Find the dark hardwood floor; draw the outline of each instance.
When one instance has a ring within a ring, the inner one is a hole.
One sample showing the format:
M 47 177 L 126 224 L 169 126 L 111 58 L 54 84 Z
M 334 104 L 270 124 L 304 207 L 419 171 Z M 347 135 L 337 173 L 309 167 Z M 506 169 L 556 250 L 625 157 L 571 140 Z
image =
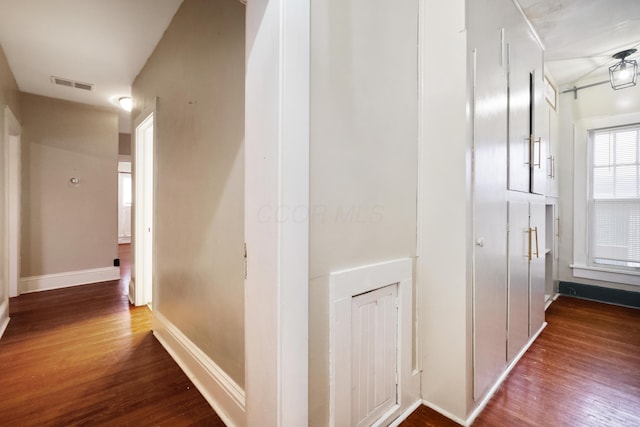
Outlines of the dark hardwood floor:
M 87 426 L 102 425 L 125 426 L 223 426 L 220 419 L 151 333 L 151 313 L 147 307 L 131 307 L 126 296 L 130 276 L 129 245 L 121 245 L 122 280 L 66 289 L 22 295 L 10 301 L 11 322 L 0 344 L 0 426 Z M 640 426 L 640 310 L 619 307 L 565 297 L 561 297 L 546 311 L 548 326 L 517 365 L 475 422 L 475 426 Z M 422 406 L 401 425 L 406 427 L 429 426 L 454 426 L 458 424 Z
M 0 426 L 92 426 L 101 425 L 124 426 L 224 426 L 222 422 L 189 380 L 153 336 L 151 330 L 151 313 L 147 307 L 130 307 L 127 296 L 130 268 L 129 245 L 120 245 L 122 280 L 24 295 L 9 300 L 11 321 L 0 344 Z
M 546 312 L 547 327 L 526 353 L 473 424 L 475 426 L 617 426 L 640 426 L 640 310 L 615 306 L 561 296 Z M 422 406 L 401 425 L 405 427 L 432 426 L 453 426 L 457 425 L 434 411 Z

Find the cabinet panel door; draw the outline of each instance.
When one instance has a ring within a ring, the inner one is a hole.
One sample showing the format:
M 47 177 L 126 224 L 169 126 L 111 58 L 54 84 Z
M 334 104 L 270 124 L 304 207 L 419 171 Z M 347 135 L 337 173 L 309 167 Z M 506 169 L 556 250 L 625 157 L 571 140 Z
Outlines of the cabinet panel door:
M 478 44 L 475 64 L 477 79 L 474 90 L 473 167 L 474 252 L 474 278 L 473 319 L 474 399 L 479 399 L 504 370 L 506 363 L 506 313 L 507 277 L 507 209 L 505 189 L 507 184 L 506 168 L 507 158 L 506 140 L 507 132 L 507 92 L 505 71 L 495 56 L 495 47 L 500 45 L 499 33 L 491 33 L 487 38 L 475 37 L 474 41 Z
M 508 202 L 508 213 L 509 229 L 508 234 L 509 272 L 508 295 L 508 331 L 507 360 L 511 361 L 528 341 L 529 331 L 529 258 L 532 233 L 529 227 L 529 202 Z
M 508 169 L 508 189 L 517 191 L 530 192 L 530 158 L 531 150 L 530 146 L 531 124 L 531 73 L 533 69 L 531 63 L 529 47 L 527 41 L 527 32 L 522 28 L 516 28 L 509 32 L 508 57 L 509 66 L 508 81 L 508 154 L 509 158 Z
M 544 321 L 545 289 L 545 224 L 546 220 L 545 209 L 545 204 L 541 203 L 530 203 L 530 227 L 532 230 L 532 249 L 533 253 L 529 268 L 530 282 L 530 335 L 536 333 L 540 328 Z
M 539 50 L 535 44 L 531 46 L 531 56 L 539 60 L 533 63 L 534 68 L 531 74 L 531 91 L 532 125 L 533 144 L 531 151 L 532 160 L 531 163 L 531 192 L 537 194 L 545 194 L 547 187 L 547 176 L 549 132 L 549 119 L 547 105 L 543 98 L 544 79 L 541 71 L 542 61 L 542 56 Z

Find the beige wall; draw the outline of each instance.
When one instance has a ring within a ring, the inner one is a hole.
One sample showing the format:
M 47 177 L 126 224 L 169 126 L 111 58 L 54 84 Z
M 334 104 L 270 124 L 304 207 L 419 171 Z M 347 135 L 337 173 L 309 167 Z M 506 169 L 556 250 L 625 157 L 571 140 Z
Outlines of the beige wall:
M 5 129 L 4 116 L 5 107 L 8 106 L 19 121 L 20 117 L 19 93 L 17 84 L 5 56 L 2 46 L 0 46 L 0 191 L 0 226 L 2 230 L 2 239 L 0 239 L 0 304 L 5 300 L 5 260 L 4 229 L 6 209 L 4 193 L 5 185 L 5 150 L 4 131 Z M 4 319 L 0 319 L 1 324 Z
M 310 340 L 309 423 L 313 426 L 328 426 L 329 406 L 329 274 L 337 270 L 416 255 L 417 129 L 417 30 L 418 2 L 414 0 L 390 1 L 372 3 L 362 0 L 312 1 L 311 44 L 310 228 Z
M 118 154 L 121 155 L 131 155 L 131 143 L 132 139 L 131 134 L 125 133 L 119 133 Z
M 158 96 L 156 148 L 155 241 L 154 302 L 156 309 L 180 330 L 242 387 L 244 383 L 244 49 L 244 5 L 235 0 L 185 0 L 172 22 L 133 85 L 134 110 L 131 116 L 135 118 L 152 106 Z
M 113 259 L 117 257 L 117 174 L 118 120 L 117 113 L 111 110 L 24 93 L 21 100 L 22 108 L 22 132 L 23 164 L 22 181 L 23 219 L 21 261 L 21 276 L 25 277 L 113 266 Z M 76 177 L 81 181 L 76 187 L 70 183 L 71 177 Z

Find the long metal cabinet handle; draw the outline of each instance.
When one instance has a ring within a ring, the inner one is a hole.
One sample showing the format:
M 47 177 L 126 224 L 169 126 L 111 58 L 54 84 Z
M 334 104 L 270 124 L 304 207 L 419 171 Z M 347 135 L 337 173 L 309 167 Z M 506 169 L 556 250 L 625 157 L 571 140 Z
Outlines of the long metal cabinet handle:
M 531 261 L 532 261 L 532 232 L 533 230 L 530 226 L 528 229 L 528 260 Z
M 541 168 L 542 159 L 541 158 L 541 148 L 542 144 L 541 141 L 541 137 L 534 139 L 534 135 L 530 134 L 528 138 L 525 139 L 529 141 L 529 153 L 530 155 L 529 162 L 525 162 L 525 164 L 535 167 Z M 538 148 L 539 160 L 537 164 L 535 161 L 535 144 L 537 143 L 539 144 Z
M 539 253 L 538 236 L 538 228 L 537 226 L 533 229 L 535 230 L 535 234 L 536 250 L 536 258 L 539 258 Z
M 533 141 L 534 145 L 536 143 L 538 143 L 538 162 L 536 165 L 535 160 L 536 159 L 532 159 L 533 163 L 533 166 L 536 167 L 536 166 L 540 169 L 541 169 L 542 159 L 542 155 L 541 146 L 542 148 L 541 136 Z

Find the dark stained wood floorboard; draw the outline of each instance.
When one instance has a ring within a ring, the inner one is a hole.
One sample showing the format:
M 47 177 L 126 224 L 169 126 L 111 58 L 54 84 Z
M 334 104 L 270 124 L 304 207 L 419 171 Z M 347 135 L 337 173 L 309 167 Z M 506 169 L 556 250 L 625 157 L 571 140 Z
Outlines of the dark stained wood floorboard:
M 561 296 L 546 312 L 547 327 L 522 358 L 476 420 L 473 426 L 569 426 L 640 426 L 640 310 L 615 306 Z M 457 425 L 429 408 L 422 406 L 400 425 L 406 427 L 433 426 L 453 426 Z
M 151 333 L 151 313 L 147 307 L 130 307 L 127 296 L 130 273 L 130 245 L 120 245 L 122 280 L 23 295 L 10 300 L 11 321 L 0 343 L 0 425 L 23 426 L 225 426 L 214 411 Z

